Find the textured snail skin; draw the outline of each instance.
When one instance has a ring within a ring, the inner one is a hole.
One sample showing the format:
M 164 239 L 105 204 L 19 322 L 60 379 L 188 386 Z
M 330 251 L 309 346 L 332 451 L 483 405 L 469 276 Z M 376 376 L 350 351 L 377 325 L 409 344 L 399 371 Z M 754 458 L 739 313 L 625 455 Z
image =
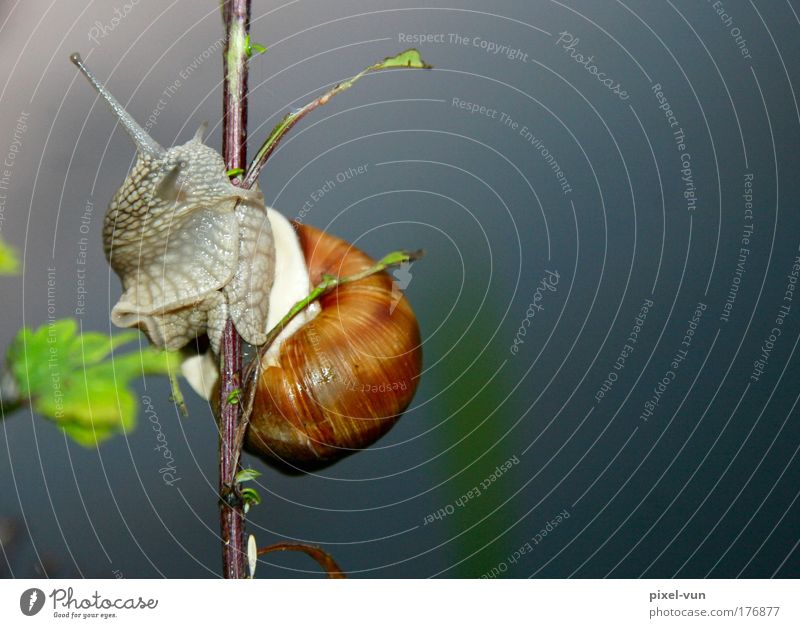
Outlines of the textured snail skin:
M 155 346 L 177 350 L 206 332 L 216 352 L 226 320 L 230 317 L 240 335 L 251 344 L 265 343 L 270 291 L 275 273 L 274 243 L 263 196 L 259 189 L 245 190 L 231 184 L 221 154 L 202 143 L 205 123 L 188 143 L 164 149 L 144 130 L 87 68 L 77 52 L 70 57 L 112 111 L 138 148 L 136 163 L 113 198 L 105 218 L 103 233 L 105 255 L 122 282 L 123 292 L 110 317 L 117 326 L 141 328 Z
M 232 185 L 225 173 L 224 163 L 218 152 L 203 144 L 199 133 L 191 142 L 156 154 L 139 152 L 135 166 L 113 198 L 105 218 L 103 237 L 106 256 L 122 283 L 123 293 L 111 314 L 112 322 L 121 327 L 140 327 L 155 345 L 169 349 L 179 349 L 206 331 L 216 351 L 226 319 L 230 316 L 240 334 L 251 344 L 263 344 L 275 263 L 271 229 L 260 190 L 242 190 Z
M 277 461 L 300 469 L 319 468 L 370 445 L 389 430 L 409 404 L 415 392 L 422 365 L 422 355 L 418 323 L 410 305 L 386 272 L 341 286 L 320 299 L 321 311 L 282 343 L 278 352 L 265 367 L 259 379 L 245 445 L 247 451 L 269 461 Z M 324 273 L 337 276 L 351 275 L 373 265 L 374 261 L 360 250 L 340 239 L 306 225 L 297 225 L 298 235 L 308 265 L 311 284 L 317 284 Z

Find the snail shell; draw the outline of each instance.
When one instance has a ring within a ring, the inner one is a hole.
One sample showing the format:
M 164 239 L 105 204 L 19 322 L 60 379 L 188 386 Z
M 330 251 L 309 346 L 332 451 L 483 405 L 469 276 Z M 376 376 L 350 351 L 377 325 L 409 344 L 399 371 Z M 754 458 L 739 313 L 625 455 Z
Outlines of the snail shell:
M 389 430 L 409 404 L 415 392 L 422 366 L 422 355 L 418 322 L 409 303 L 385 271 L 352 283 L 345 284 L 320 298 L 321 311 L 281 342 L 277 350 L 266 357 L 257 387 L 246 443 L 246 450 L 267 460 L 278 461 L 303 468 L 324 466 L 371 444 Z M 311 284 L 317 284 L 324 274 L 342 276 L 355 274 L 373 265 L 374 260 L 347 242 L 307 225 L 296 225 Z

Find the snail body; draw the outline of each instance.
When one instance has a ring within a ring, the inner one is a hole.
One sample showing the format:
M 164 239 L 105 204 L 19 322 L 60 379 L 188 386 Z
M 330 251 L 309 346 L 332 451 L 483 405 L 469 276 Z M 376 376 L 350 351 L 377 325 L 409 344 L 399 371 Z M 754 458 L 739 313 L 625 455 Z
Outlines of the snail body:
M 279 212 L 265 206 L 261 190 L 236 188 L 230 181 L 221 155 L 201 141 L 205 126 L 186 144 L 166 149 L 156 143 L 86 68 L 78 55 L 70 57 L 94 86 L 137 145 L 137 162 L 109 205 L 103 231 L 105 255 L 122 282 L 123 294 L 112 310 L 111 320 L 120 327 L 139 327 L 156 347 L 180 349 L 205 332 L 213 350 L 187 359 L 182 368 L 188 382 L 218 410 L 218 351 L 222 330 L 229 317 L 244 341 L 257 346 L 266 343 L 267 333 L 324 275 L 351 276 L 374 265 L 374 261 L 349 243 L 307 225 L 291 225 Z M 393 425 L 411 402 L 421 369 L 421 347 L 418 323 L 408 302 L 385 271 L 338 287 L 295 317 L 270 346 L 262 359 L 260 377 L 244 394 L 253 396 L 253 405 L 244 448 L 268 462 L 301 469 L 324 466 L 373 443 Z
M 270 224 L 260 189 L 247 190 L 233 186 L 228 176 L 220 153 L 202 143 L 203 124 L 190 142 L 165 150 L 145 132 L 88 70 L 78 55 L 70 57 L 94 86 L 138 147 L 135 165 L 109 205 L 103 228 L 104 251 L 110 264 L 122 281 L 123 293 L 111 313 L 112 322 L 121 327 L 140 327 L 156 347 L 178 349 L 205 332 L 216 352 L 225 322 L 229 316 L 243 340 L 256 345 L 264 343 L 270 291 L 274 278 L 274 249 Z

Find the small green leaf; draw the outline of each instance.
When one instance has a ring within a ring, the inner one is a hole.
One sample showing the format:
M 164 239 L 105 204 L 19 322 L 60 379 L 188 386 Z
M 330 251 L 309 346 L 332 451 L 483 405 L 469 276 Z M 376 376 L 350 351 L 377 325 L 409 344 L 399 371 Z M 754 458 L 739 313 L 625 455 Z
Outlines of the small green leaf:
M 116 347 L 135 341 L 139 337 L 139 333 L 134 331 L 130 332 L 123 332 L 111 337 L 98 332 L 84 332 L 80 337 L 81 354 L 84 363 L 89 364 L 94 364 L 99 362 L 106 358 Z
M 83 446 L 94 446 L 117 433 L 129 431 L 135 424 L 138 403 L 130 385 L 146 374 L 173 374 L 179 372 L 180 356 L 174 352 L 164 352 L 149 347 L 139 351 L 117 354 L 117 347 L 139 340 L 137 332 L 124 332 L 112 337 L 96 332 L 79 333 L 77 322 L 71 318 L 51 321 L 34 330 L 27 328 L 20 330 L 7 351 L 7 363 L 19 389 L 21 398 L 30 399 L 34 409 L 40 414 L 52 420 L 74 440 Z
M 13 275 L 18 274 L 20 265 L 17 253 L 15 249 L 7 244 L 0 237 L 0 275 Z
M 266 47 L 258 43 L 252 42 L 250 34 L 247 34 L 245 41 L 245 51 L 248 58 L 252 57 L 254 53 L 257 54 L 261 54 L 267 51 Z
M 243 500 L 245 508 L 249 510 L 249 506 L 254 505 L 259 505 L 262 501 L 261 497 L 257 490 L 251 487 L 247 487 L 242 489 L 241 490 L 241 496 Z
M 233 178 L 238 176 L 244 173 L 245 172 L 243 168 L 235 168 L 227 171 L 226 174 L 229 178 Z
M 388 254 L 378 262 L 378 265 L 387 266 L 393 266 L 417 260 L 423 255 L 423 251 L 419 250 L 419 251 L 410 252 L 406 251 L 395 251 Z
M 241 398 L 241 390 L 237 388 L 230 392 L 226 400 L 229 405 L 235 405 L 239 403 Z
M 176 406 L 182 417 L 187 417 L 189 414 L 179 383 L 177 376 L 177 372 L 170 372 L 168 376 L 170 381 L 171 392 L 170 399 Z
M 433 67 L 422 60 L 419 50 L 413 49 L 409 49 L 392 57 L 388 57 L 381 62 L 372 66 L 368 70 L 377 69 L 402 68 L 430 69 Z
M 238 483 L 242 483 L 247 481 L 251 481 L 260 476 L 262 474 L 256 470 L 251 468 L 246 468 L 248 469 L 243 469 L 238 472 L 235 477 L 235 481 Z

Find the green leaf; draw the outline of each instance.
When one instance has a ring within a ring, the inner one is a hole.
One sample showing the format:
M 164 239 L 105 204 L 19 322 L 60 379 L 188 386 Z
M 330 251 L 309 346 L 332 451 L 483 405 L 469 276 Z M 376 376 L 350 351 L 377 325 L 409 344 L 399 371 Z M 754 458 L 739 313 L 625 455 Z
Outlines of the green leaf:
M 182 391 L 181 392 L 176 370 L 168 374 L 171 390 L 170 400 L 174 403 L 178 409 L 182 417 L 187 417 L 189 414 Z
M 414 252 L 402 251 L 395 251 L 388 254 L 378 262 L 378 265 L 386 267 L 398 265 L 418 260 L 424 255 L 424 251 L 419 250 Z
M 246 468 L 248 469 L 243 469 L 238 472 L 235 477 L 235 481 L 238 483 L 242 483 L 247 481 L 251 481 L 255 479 L 262 474 L 256 470 L 251 468 Z
M 245 172 L 243 168 L 235 168 L 226 171 L 226 175 L 230 178 L 233 178 L 242 174 Z
M 111 337 L 98 332 L 85 332 L 79 336 L 80 342 L 81 353 L 84 363 L 89 364 L 98 363 L 108 356 L 116 347 L 135 341 L 140 335 L 136 332 L 123 332 Z
M 414 49 L 409 49 L 392 57 L 388 57 L 381 62 L 372 66 L 364 71 L 393 68 L 405 68 L 430 69 L 432 66 L 424 62 L 418 50 Z
M 18 274 L 20 265 L 17 253 L 15 249 L 7 244 L 0 237 L 0 275 L 13 275 Z
M 241 496 L 244 503 L 244 509 L 247 513 L 252 505 L 259 505 L 262 501 L 261 497 L 257 490 L 250 487 L 245 488 L 241 489 Z
M 245 41 L 245 51 L 248 58 L 252 57 L 254 53 L 257 54 L 261 54 L 267 51 L 266 47 L 258 43 L 252 42 L 250 34 L 247 34 Z
M 35 330 L 27 328 L 20 330 L 7 351 L 7 363 L 19 389 L 21 398 L 29 399 L 37 412 L 53 421 L 78 443 L 85 446 L 94 446 L 117 433 L 128 431 L 134 427 L 137 413 L 137 400 L 130 386 L 145 374 L 173 374 L 179 371 L 180 357 L 176 352 L 165 352 L 150 347 L 118 355 L 118 347 L 139 340 L 137 332 L 124 332 L 112 337 L 96 332 L 79 333 L 77 321 L 70 319 L 52 320 Z
M 230 392 L 226 400 L 229 405 L 235 405 L 239 403 L 241 396 L 241 390 L 237 388 Z

